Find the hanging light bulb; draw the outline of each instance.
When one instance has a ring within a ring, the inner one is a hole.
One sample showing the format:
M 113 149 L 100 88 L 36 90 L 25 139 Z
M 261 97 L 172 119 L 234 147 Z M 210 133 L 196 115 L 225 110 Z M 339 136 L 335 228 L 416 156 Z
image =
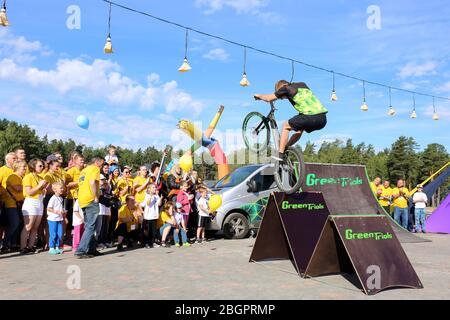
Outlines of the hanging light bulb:
M 435 101 L 435 97 L 433 95 L 433 119 L 434 121 L 438 121 L 439 119 L 439 117 L 436 111 Z
M 416 119 L 417 117 L 416 109 L 415 100 L 415 96 L 413 93 L 413 110 L 411 114 L 411 119 Z
M 113 49 L 112 44 L 110 33 L 111 25 L 111 2 L 110 4 L 109 11 L 108 28 L 108 35 L 106 41 L 106 43 L 104 47 L 104 53 L 107 54 L 111 54 L 113 53 Z
M 0 25 L 5 26 L 3 27 L 8 27 L 9 25 L 9 21 L 7 17 L 6 10 L 6 0 L 4 0 L 3 5 L 0 11 Z
M 182 65 L 178 68 L 178 71 L 181 72 L 186 72 L 191 70 L 192 69 L 186 57 L 183 61 Z
M 112 43 L 110 35 L 108 35 L 105 46 L 104 47 L 104 53 L 107 54 L 112 54 L 113 52 Z
M 331 96 L 331 101 L 335 102 L 335 101 L 339 100 L 338 99 L 335 88 L 335 75 L 334 71 L 332 72 L 333 76 L 333 88 Z
M 178 69 L 179 72 L 187 72 L 191 70 L 192 69 L 189 63 L 187 58 L 188 42 L 188 30 L 186 27 L 185 49 L 185 57 L 182 64 Z
M 389 87 L 389 97 L 390 105 L 388 113 L 389 116 L 394 116 L 396 114 L 396 110 L 392 107 L 392 100 L 391 87 Z
M 240 82 L 240 84 L 242 87 L 246 87 L 250 85 L 250 82 L 248 81 L 246 73 L 244 73 L 242 78 Z
M 243 76 L 240 82 L 240 84 L 242 87 L 246 87 L 250 85 L 250 83 L 247 78 L 246 69 L 246 48 L 244 45 L 244 61 L 243 72 Z
M 367 112 L 369 109 L 368 105 L 366 101 L 366 96 L 365 85 L 365 81 L 363 81 L 363 104 L 361 105 L 361 109 L 362 111 Z

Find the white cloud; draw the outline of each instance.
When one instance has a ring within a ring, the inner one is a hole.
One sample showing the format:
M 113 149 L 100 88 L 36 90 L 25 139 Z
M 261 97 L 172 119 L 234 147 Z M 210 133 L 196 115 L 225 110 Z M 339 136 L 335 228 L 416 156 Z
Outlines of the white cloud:
M 418 85 L 413 83 L 407 82 L 405 82 L 401 84 L 401 88 L 407 90 L 414 90 L 418 88 Z
M 450 82 L 446 82 L 446 83 L 439 87 L 437 89 L 438 92 L 446 92 L 450 93 Z
M 411 77 L 419 77 L 429 75 L 435 75 L 436 73 L 437 63 L 433 61 L 427 61 L 422 64 L 418 64 L 414 62 L 411 62 L 406 65 L 399 70 L 398 76 L 403 79 L 405 79 Z
M 250 13 L 263 7 L 267 6 L 268 0 L 196 0 L 195 5 L 198 7 L 204 7 L 208 8 L 203 12 L 206 14 L 211 14 L 221 10 L 225 7 L 229 7 L 235 10 L 238 14 L 245 13 Z
M 216 48 L 211 50 L 206 54 L 203 55 L 204 58 L 215 61 L 215 60 L 222 61 L 228 61 L 230 56 L 224 49 L 220 48 Z
M 27 63 L 31 63 L 35 58 L 32 54 L 39 54 L 43 56 L 47 56 L 51 54 L 51 51 L 40 43 L 39 41 L 28 41 L 25 37 L 21 36 L 14 36 L 9 30 L 11 29 L 2 28 L 0 31 L 0 57 L 7 57 L 11 59 L 16 62 L 24 64 Z
M 193 110 L 198 116 L 204 105 L 193 98 L 187 93 L 177 87 L 177 83 L 173 81 L 157 86 L 153 86 L 160 81 L 159 75 L 151 74 L 147 79 L 148 84 L 145 86 L 120 73 L 121 68 L 118 64 L 108 60 L 96 59 L 90 64 L 79 59 L 59 59 L 54 70 L 43 70 L 33 67 L 22 66 L 10 59 L 1 59 L 0 79 L 15 80 L 19 82 L 26 83 L 34 87 L 45 86 L 53 88 L 61 94 L 65 94 L 71 91 L 81 90 L 94 96 L 104 99 L 113 106 L 125 106 L 138 105 L 142 110 L 151 109 L 160 103 L 164 104 L 167 112 L 186 110 Z
M 268 11 L 260 11 L 264 8 L 268 6 L 270 0 L 196 0 L 195 3 L 196 7 L 205 8 L 207 9 L 202 12 L 208 15 L 213 14 L 225 8 L 230 8 L 238 14 L 249 14 L 257 17 L 261 19 L 263 23 L 268 24 L 278 24 L 283 22 L 282 17 L 278 14 L 274 12 Z

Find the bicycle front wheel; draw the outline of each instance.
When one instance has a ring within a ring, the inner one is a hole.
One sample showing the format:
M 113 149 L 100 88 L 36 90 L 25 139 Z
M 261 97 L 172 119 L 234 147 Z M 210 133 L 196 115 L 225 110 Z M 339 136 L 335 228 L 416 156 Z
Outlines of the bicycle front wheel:
M 265 150 L 268 146 L 270 142 L 270 130 L 268 124 L 263 115 L 258 112 L 252 112 L 245 117 L 243 124 L 242 130 L 244 142 L 247 148 L 254 152 L 259 153 Z
M 298 148 L 293 147 L 289 147 L 285 149 L 286 160 L 282 162 L 277 161 L 275 168 L 274 179 L 276 183 L 279 190 L 287 194 L 291 194 L 296 193 L 300 189 L 303 184 L 305 173 L 305 168 L 302 151 Z

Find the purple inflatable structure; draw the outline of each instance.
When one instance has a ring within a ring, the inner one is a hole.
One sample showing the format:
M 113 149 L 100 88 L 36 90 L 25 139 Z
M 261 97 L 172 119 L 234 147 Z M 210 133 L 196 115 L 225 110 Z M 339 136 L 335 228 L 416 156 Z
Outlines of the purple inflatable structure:
M 441 204 L 426 221 L 426 231 L 433 233 L 443 233 L 450 234 L 450 193 L 446 198 Z

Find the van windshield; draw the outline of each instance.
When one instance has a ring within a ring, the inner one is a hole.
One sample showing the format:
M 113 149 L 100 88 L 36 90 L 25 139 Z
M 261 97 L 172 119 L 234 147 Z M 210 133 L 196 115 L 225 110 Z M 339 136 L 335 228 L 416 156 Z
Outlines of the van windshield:
M 259 166 L 245 166 L 247 167 L 242 167 L 237 169 L 231 173 L 227 175 L 217 182 L 214 188 L 228 188 L 236 186 L 243 182 L 248 177 L 258 169 L 261 167 Z

